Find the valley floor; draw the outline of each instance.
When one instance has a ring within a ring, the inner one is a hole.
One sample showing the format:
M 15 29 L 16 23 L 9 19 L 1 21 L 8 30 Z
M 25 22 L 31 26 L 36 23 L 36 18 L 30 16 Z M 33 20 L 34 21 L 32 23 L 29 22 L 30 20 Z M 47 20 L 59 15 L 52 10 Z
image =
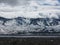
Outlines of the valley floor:
M 4 38 L 0 38 L 0 45 L 60 45 L 60 38 L 59 37 L 55 38 L 56 37 L 52 38 L 33 38 L 35 37 L 29 38 L 11 38 L 13 37 L 8 38 L 4 37 L 6 38 L 2 37 Z

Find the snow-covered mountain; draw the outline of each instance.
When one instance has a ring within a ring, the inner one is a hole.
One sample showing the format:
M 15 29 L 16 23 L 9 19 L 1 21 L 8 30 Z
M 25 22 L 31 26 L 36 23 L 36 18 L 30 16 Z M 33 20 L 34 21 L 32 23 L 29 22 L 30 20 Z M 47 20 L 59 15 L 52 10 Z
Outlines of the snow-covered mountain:
M 19 17 L 10 19 L 6 18 L 0 17 L 0 34 L 14 34 L 24 32 L 28 32 L 26 33 L 31 32 L 47 32 L 45 31 L 50 32 L 60 32 L 60 19 L 50 18 L 31 18 Z

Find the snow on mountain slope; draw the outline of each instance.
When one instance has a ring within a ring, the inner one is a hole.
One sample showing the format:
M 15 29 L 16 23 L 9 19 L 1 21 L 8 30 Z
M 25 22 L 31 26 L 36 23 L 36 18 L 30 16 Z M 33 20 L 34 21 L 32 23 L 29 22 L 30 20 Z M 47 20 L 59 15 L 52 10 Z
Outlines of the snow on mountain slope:
M 54 32 L 60 32 L 60 27 L 59 29 L 60 26 L 59 21 L 60 23 L 60 19 L 56 19 L 52 18 L 53 19 L 47 18 L 29 18 L 19 17 L 10 19 L 6 18 L 1 17 L 0 19 L 0 34 L 14 34 L 20 32 L 27 32 L 36 31 L 34 32 L 38 31 L 42 32 L 40 31 L 45 32 L 47 29 L 49 33 L 53 28 L 54 31 L 52 32 L 56 31 Z M 1 19 L 2 18 L 2 21 Z M 4 19 L 5 19 L 5 20 L 4 21 Z

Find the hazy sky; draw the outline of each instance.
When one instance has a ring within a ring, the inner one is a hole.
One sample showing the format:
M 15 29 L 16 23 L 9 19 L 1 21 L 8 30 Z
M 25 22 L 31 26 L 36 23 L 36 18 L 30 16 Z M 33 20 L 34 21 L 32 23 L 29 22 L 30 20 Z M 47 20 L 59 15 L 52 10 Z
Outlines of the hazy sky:
M 19 16 L 23 17 L 34 18 L 38 18 L 38 17 L 42 18 L 43 16 L 43 18 L 47 17 L 52 18 L 53 17 L 58 18 L 58 15 L 56 15 L 60 13 L 60 0 L 0 0 L 0 15 L 1 17 L 12 18 L 19 17 Z

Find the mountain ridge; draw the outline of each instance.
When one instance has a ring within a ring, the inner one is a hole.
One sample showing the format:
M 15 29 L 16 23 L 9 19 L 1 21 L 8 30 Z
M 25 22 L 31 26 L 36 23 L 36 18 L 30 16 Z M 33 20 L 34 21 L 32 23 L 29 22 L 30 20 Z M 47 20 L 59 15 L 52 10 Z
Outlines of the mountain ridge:
M 7 18 L 0 17 L 0 32 L 2 32 L 2 34 L 10 34 L 15 33 L 13 34 L 20 32 L 25 32 L 23 31 L 28 32 L 35 32 L 33 31 L 37 32 L 41 31 L 39 32 L 43 31 L 41 32 L 46 32 L 48 29 L 48 32 L 52 32 L 56 31 L 54 32 L 59 32 L 60 28 L 59 29 L 60 25 L 60 19 L 56 19 L 52 18 L 51 19 L 49 18 L 31 18 L 19 17 L 11 19 L 7 19 Z M 53 29 L 54 31 L 50 31 Z M 57 27 L 59 28 L 56 28 Z M 3 31 L 4 31 L 4 32 L 3 33 Z

